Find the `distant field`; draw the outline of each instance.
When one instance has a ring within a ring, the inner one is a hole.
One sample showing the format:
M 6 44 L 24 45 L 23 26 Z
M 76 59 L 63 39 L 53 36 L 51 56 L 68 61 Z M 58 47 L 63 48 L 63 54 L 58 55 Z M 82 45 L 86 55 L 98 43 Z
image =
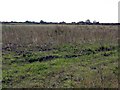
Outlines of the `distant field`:
M 2 65 L 3 73 L 3 81 L 2 79 L 3 88 L 8 88 L 12 87 L 17 88 L 17 87 L 21 88 L 25 87 L 30 88 L 37 87 L 42 88 L 46 88 L 50 87 L 55 88 L 95 88 L 93 87 L 101 88 L 99 87 L 108 88 L 118 88 L 118 26 L 112 25 L 11 25 L 3 24 L 2 38 L 3 38 L 2 54 L 3 60 L 2 58 L 3 66 Z

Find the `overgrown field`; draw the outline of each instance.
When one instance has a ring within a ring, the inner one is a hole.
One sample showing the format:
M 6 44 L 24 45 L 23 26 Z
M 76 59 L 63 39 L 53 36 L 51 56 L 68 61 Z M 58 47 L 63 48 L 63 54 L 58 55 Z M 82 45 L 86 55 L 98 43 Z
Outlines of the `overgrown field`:
M 46 88 L 50 87 L 51 88 L 95 88 L 93 87 L 100 88 L 100 87 L 107 88 L 118 88 L 118 32 L 118 26 L 112 25 L 104 26 L 106 25 L 5 25 L 4 23 L 3 27 L 2 36 L 3 40 L 2 53 L 3 60 L 2 58 L 3 81 L 2 79 L 3 88 L 34 88 L 32 87 Z

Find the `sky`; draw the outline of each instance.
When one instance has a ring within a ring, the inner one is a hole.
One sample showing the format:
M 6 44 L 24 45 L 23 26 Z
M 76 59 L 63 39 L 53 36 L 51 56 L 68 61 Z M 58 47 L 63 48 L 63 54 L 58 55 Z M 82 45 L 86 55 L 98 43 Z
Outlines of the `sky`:
M 120 0 L 0 0 L 0 21 L 25 21 L 27 20 L 31 21 L 35 21 L 39 22 L 41 20 L 49 22 L 59 22 L 63 21 L 68 22 L 73 22 L 84 21 L 88 19 L 90 19 L 91 22 L 95 20 L 100 22 L 103 23 L 117 23 L 118 21 L 118 3 Z

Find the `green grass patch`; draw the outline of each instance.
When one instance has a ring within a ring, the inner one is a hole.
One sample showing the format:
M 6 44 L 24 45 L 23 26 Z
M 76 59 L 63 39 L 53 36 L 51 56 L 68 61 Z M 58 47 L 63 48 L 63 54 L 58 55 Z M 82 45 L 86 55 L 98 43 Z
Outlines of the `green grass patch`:
M 118 71 L 118 57 L 117 46 L 111 46 L 105 45 L 107 46 L 102 46 L 95 44 L 97 45 L 84 45 L 86 46 L 78 45 L 66 45 L 60 46 L 52 50 L 48 51 L 36 51 L 34 52 L 21 54 L 19 55 L 14 52 L 12 52 L 3 55 L 3 79 L 2 83 L 4 88 L 17 87 L 44 87 L 62 87 L 66 88 L 78 87 L 82 88 L 88 87 L 86 88 L 93 87 L 118 87 L 117 79 Z

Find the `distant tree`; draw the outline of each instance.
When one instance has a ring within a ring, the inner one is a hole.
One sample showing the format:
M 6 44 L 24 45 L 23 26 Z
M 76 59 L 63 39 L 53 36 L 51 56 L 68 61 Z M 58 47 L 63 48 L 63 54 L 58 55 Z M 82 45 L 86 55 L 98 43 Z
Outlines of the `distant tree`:
M 91 23 L 89 19 L 87 19 L 86 22 L 86 24 L 90 24 Z
M 98 23 L 95 19 L 93 22 L 93 24 L 99 24 L 99 21 Z
M 41 19 L 40 24 L 46 24 L 48 22 L 46 22 L 42 20 Z
M 85 22 L 84 21 L 81 21 L 77 22 L 77 24 L 85 24 Z
M 66 22 L 62 21 L 64 22 L 60 22 L 60 24 L 66 24 Z
M 72 24 L 76 24 L 76 22 L 71 22 Z
M 19 22 L 13 21 L 9 22 L 12 23 L 17 23 Z
M 42 19 L 40 22 L 41 24 L 45 22 L 43 21 Z
M 27 21 L 29 20 L 25 21 L 25 23 L 31 23 L 31 21 Z

